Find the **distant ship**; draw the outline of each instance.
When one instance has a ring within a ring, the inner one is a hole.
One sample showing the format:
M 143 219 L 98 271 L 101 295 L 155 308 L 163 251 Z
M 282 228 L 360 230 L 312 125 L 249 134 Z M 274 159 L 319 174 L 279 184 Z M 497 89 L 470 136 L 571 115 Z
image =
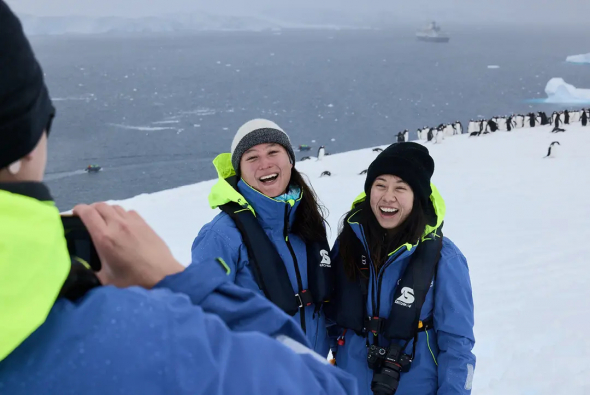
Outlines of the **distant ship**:
M 449 42 L 450 38 L 447 33 L 441 32 L 440 26 L 439 26 L 433 21 L 426 27 L 416 32 L 416 36 L 419 41 L 435 42 L 440 43 L 444 43 Z

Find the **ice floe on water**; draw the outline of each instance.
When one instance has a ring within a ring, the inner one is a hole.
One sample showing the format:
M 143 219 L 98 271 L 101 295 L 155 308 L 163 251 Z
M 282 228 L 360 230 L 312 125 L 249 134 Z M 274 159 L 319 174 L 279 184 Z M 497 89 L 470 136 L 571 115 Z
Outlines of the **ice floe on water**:
M 136 126 L 120 124 L 110 124 L 110 125 L 123 129 L 131 130 L 144 131 L 156 131 L 173 130 L 177 130 L 177 128 L 164 126 Z
M 590 64 L 590 53 L 586 53 L 588 54 L 571 55 L 566 58 L 566 62 L 582 64 Z

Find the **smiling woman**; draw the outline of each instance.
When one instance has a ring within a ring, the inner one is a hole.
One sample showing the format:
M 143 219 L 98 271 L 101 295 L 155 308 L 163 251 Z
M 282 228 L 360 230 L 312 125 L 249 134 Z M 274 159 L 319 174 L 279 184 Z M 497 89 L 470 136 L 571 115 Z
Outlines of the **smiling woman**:
M 334 295 L 326 309 L 336 346 L 331 350 L 339 367 L 357 377 L 360 394 L 470 394 L 476 357 L 471 352 L 474 343 L 473 326 L 473 302 L 467 262 L 461 252 L 441 231 L 445 212 L 444 202 L 430 181 L 434 171 L 434 162 L 424 145 L 411 142 L 400 142 L 392 145 L 379 154 L 368 169 L 364 192 L 355 202 L 351 211 L 345 215 L 338 239 L 331 255 L 336 278 Z
M 323 305 L 330 297 L 333 285 L 323 211 L 313 190 L 295 168 L 295 157 L 288 135 L 276 123 L 263 119 L 255 119 L 246 123 L 239 128 L 233 140 L 230 153 L 220 155 L 214 161 L 220 177 L 209 197 L 209 203 L 214 208 L 218 207 L 223 211 L 202 228 L 192 245 L 192 264 L 214 265 L 221 264 L 236 284 L 260 292 L 300 323 L 312 348 L 324 357 L 328 355 L 329 347 Z
M 270 197 L 275 197 L 285 193 L 290 181 L 291 173 L 292 163 L 286 150 L 283 146 L 275 143 L 270 143 L 266 144 L 259 144 L 246 151 L 242 157 L 240 163 L 240 167 L 242 179 L 248 184 L 263 194 Z

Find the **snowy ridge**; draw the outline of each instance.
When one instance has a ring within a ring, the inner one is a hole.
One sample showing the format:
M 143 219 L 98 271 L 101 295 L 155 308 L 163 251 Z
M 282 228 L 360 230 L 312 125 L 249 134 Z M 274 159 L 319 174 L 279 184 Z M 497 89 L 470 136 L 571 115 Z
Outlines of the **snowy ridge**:
M 550 133 L 552 126 L 501 131 L 472 139 L 465 134 L 447 138 L 440 144 L 420 142 L 428 147 L 437 164 L 433 180 L 446 201 L 447 211 L 444 233 L 456 243 L 468 259 L 475 300 L 477 361 L 473 394 L 531 395 L 590 394 L 590 340 L 587 334 L 589 324 L 590 244 L 588 240 L 590 177 L 586 174 L 590 166 L 590 127 L 563 125 L 567 132 L 558 135 Z M 219 212 L 208 207 L 207 196 L 214 180 L 151 194 L 145 194 L 117 203 L 128 209 L 136 209 L 165 239 L 178 259 L 185 264 L 189 263 L 191 245 L 200 228 Z M 378 154 L 369 148 L 328 156 L 319 161 L 313 160 L 298 163 L 297 168 L 308 176 L 322 201 L 330 211 L 331 241 L 335 240 L 339 221 L 363 187 L 365 177 L 360 174 Z M 552 141 L 561 142 L 555 158 L 544 158 Z M 319 177 L 326 170 L 331 171 L 331 177 Z

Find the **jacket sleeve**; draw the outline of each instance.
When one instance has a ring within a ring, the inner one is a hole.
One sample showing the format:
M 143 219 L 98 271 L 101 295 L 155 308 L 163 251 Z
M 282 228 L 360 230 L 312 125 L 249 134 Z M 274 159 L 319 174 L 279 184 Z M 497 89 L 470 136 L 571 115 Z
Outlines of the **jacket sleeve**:
M 471 284 L 467 262 L 464 256 L 455 246 L 443 249 L 439 263 L 435 287 L 435 294 L 434 327 L 436 331 L 439 351 L 438 358 L 438 395 L 470 395 L 476 359 L 472 351 L 475 341 L 473 332 L 474 320 L 474 309 Z
M 166 322 L 162 324 L 169 332 L 163 337 L 169 340 L 166 346 L 168 350 L 169 393 L 182 394 L 250 394 L 271 393 L 356 394 L 356 382 L 346 373 L 329 365 L 326 360 L 308 348 L 305 336 L 297 324 L 279 309 L 257 293 L 239 287 L 229 282 L 225 273 L 220 267 L 204 271 L 195 266 L 189 267 L 184 272 L 168 277 L 157 285 L 159 296 L 164 302 Z
M 242 287 L 256 291 L 260 290 L 248 265 L 248 258 L 246 248 L 243 246 L 241 237 L 238 230 L 234 228 L 218 226 L 223 229 L 218 229 L 210 224 L 203 227 L 194 241 L 191 249 L 192 261 L 191 265 L 201 265 L 205 266 L 212 265 L 217 267 L 221 264 L 220 259 L 226 265 L 230 280 Z
M 200 307 L 191 305 L 185 298 L 167 307 L 167 316 L 169 360 L 165 369 L 169 373 L 167 393 L 180 394 L 209 394 L 213 395 L 238 394 L 356 394 L 356 382 L 348 374 L 330 365 L 306 347 L 283 335 L 273 338 L 258 332 L 241 332 L 231 331 L 218 316 L 205 313 Z
M 307 339 L 298 324 L 271 302 L 258 293 L 233 284 L 230 277 L 226 274 L 224 266 L 214 260 L 212 264 L 202 265 L 192 264 L 180 273 L 166 277 L 154 287 L 168 289 L 173 292 L 184 294 L 190 299 L 192 304 L 200 306 L 205 312 L 214 314 L 221 318 L 230 329 L 236 331 L 257 331 L 271 336 L 284 335 L 288 336 L 303 344 L 308 345 Z

